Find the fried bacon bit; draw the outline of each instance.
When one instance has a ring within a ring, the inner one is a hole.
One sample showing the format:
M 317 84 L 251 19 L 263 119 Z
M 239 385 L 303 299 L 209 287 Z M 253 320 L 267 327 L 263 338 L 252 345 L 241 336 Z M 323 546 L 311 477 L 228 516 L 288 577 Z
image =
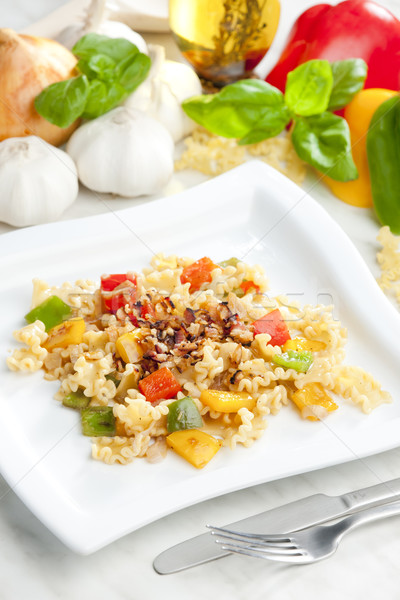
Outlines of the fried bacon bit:
M 226 390 L 226 386 L 224 382 L 226 374 L 226 371 L 222 373 L 218 374 L 214 379 L 210 387 L 211 389 L 218 390 Z
M 217 305 L 216 310 L 219 317 L 221 321 L 226 321 L 232 317 L 233 315 L 226 302 L 222 302 Z
M 232 385 L 238 382 L 239 381 L 243 378 L 243 374 L 240 370 L 236 370 L 229 380 Z
M 186 339 L 185 332 L 183 328 L 182 328 L 174 332 L 174 345 L 180 345 Z
M 182 316 L 176 313 L 176 307 L 168 296 L 164 296 L 155 290 L 151 289 L 133 305 L 120 308 L 115 316 L 118 320 L 106 328 L 110 341 L 116 341 L 120 334 L 121 327 L 140 327 L 142 336 L 140 344 L 143 355 L 140 364 L 144 373 L 150 374 L 159 368 L 160 364 L 173 360 L 174 365 L 182 370 L 203 359 L 203 348 L 208 339 L 219 342 L 232 341 L 243 344 L 248 344 L 253 340 L 254 334 L 241 320 L 246 314 L 243 306 L 233 293 L 229 293 L 227 302 L 210 302 L 208 307 L 195 310 L 187 306 Z M 239 365 L 241 358 L 241 347 L 231 359 L 234 367 Z M 229 382 L 229 375 L 224 378 Z
M 190 324 L 195 322 L 196 318 L 196 316 L 194 310 L 190 308 L 186 308 L 184 312 L 184 319 L 186 323 Z

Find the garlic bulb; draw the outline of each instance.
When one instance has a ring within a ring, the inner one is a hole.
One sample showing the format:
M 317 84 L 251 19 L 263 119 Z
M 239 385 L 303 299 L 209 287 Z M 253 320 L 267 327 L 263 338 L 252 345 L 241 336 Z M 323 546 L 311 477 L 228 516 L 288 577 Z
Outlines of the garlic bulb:
M 0 220 L 14 226 L 21 227 L 43 223 L 55 220 L 63 213 L 66 208 L 74 202 L 78 194 L 78 181 L 76 168 L 71 158 L 63 151 L 52 146 L 35 135 L 26 137 L 12 138 L 0 142 Z
M 197 126 L 183 111 L 181 104 L 186 98 L 203 93 L 200 80 L 192 68 L 184 64 L 169 60 L 165 60 L 165 50 L 160 46 L 149 46 L 149 51 L 152 62 L 152 66 L 147 78 L 127 99 L 124 104 L 129 107 L 136 108 L 157 119 L 167 128 L 176 143 L 191 132 Z
M 69 25 L 59 33 L 56 39 L 67 48 L 71 49 L 81 37 L 89 33 L 96 33 L 105 35 L 111 38 L 124 38 L 136 45 L 139 51 L 148 55 L 147 45 L 142 36 L 123 23 L 106 19 L 106 0 L 92 0 L 87 10 L 87 13 L 82 22 Z
M 75 162 L 81 182 L 89 188 L 99 192 L 106 192 L 129 197 L 153 194 L 162 188 L 172 175 L 174 166 L 173 157 L 174 145 L 170 134 L 161 123 L 137 110 L 121 106 L 114 109 L 100 117 L 81 126 L 71 137 L 67 145 L 67 151 Z
M 76 58 L 65 48 L 57 42 L 43 38 L 17 34 L 9 29 L 0 29 L 0 88 L 1 92 L 0 113 L 0 140 L 15 137 L 37 135 L 53 145 L 60 145 L 65 142 L 78 125 L 77 121 L 67 128 L 62 129 L 50 123 L 36 112 L 34 105 L 34 99 L 43 89 L 52 83 L 69 78 L 75 75 Z

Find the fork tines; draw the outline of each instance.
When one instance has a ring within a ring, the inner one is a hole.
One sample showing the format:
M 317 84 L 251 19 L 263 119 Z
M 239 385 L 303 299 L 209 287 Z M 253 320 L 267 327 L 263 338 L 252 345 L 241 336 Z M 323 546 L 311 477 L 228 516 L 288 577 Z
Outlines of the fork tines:
M 244 533 L 224 528 L 207 525 L 215 539 L 216 543 L 221 545 L 222 549 L 232 552 L 258 558 L 271 558 L 284 555 L 289 558 L 290 556 L 294 557 L 305 554 L 294 544 L 290 535 L 286 534 L 270 534 L 266 535 L 260 534 Z

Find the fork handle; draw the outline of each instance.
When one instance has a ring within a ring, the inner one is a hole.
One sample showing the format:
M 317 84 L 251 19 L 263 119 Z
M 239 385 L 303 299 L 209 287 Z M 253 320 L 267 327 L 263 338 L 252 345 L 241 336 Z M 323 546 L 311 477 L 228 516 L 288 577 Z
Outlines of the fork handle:
M 344 494 L 340 497 L 348 508 L 348 511 L 351 511 L 361 509 L 380 504 L 383 502 L 392 502 L 396 500 L 400 500 L 400 477 L 392 480 Z
M 342 519 L 332 526 L 338 534 L 338 541 L 348 532 L 361 525 L 381 519 L 400 514 L 400 501 L 388 503 L 359 512 Z

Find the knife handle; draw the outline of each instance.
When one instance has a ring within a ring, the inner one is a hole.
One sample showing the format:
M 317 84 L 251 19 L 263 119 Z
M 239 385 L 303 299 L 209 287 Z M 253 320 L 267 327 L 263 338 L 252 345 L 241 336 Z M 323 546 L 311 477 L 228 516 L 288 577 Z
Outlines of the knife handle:
M 350 511 L 372 506 L 376 504 L 393 501 L 400 498 L 400 477 L 392 480 L 372 486 L 354 491 L 340 496 Z

